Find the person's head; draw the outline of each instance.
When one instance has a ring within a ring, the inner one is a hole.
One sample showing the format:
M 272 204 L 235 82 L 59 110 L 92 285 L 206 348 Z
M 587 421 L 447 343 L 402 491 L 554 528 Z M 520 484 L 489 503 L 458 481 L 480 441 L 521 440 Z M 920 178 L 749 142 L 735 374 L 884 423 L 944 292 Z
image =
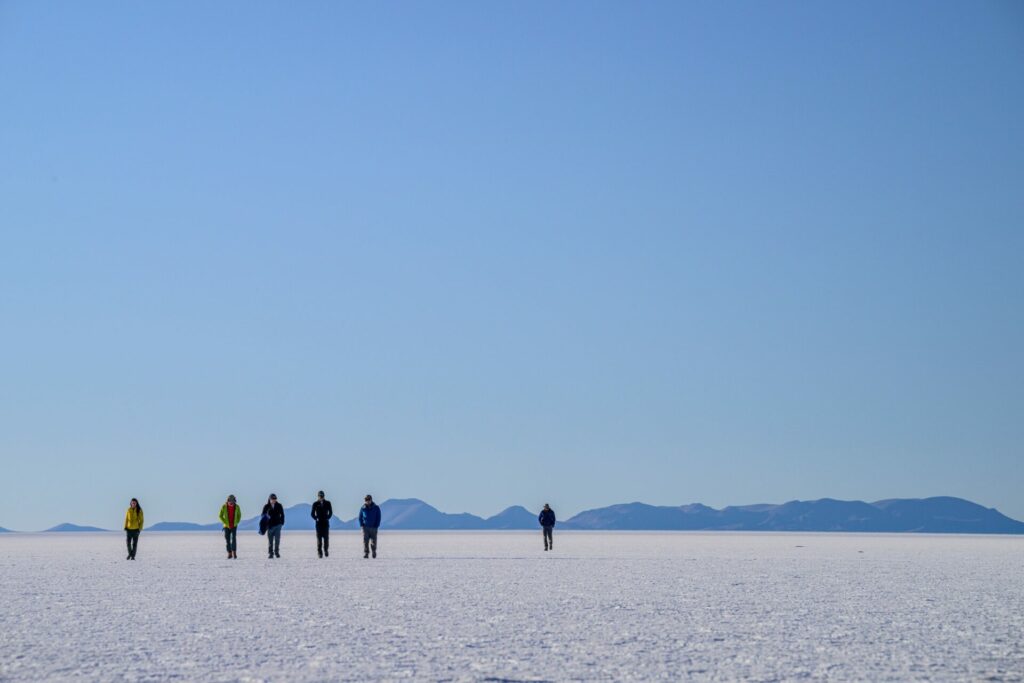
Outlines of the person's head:
M 545 503 L 543 507 L 544 510 L 549 510 L 551 509 L 548 503 Z
M 372 504 L 373 500 L 371 495 L 367 494 L 364 499 L 364 503 L 368 506 Z
M 130 507 L 133 508 L 139 508 L 140 506 L 139 502 L 137 498 L 132 498 L 130 501 Z
M 324 491 L 320 490 L 322 491 L 318 491 L 317 495 L 318 499 L 322 500 L 325 498 L 325 494 Z
M 268 504 L 273 505 L 277 504 L 277 498 L 276 494 L 272 493 L 271 493 L 268 500 Z
M 231 505 L 237 504 L 236 503 L 236 499 L 235 495 L 232 494 L 227 497 L 227 503 Z

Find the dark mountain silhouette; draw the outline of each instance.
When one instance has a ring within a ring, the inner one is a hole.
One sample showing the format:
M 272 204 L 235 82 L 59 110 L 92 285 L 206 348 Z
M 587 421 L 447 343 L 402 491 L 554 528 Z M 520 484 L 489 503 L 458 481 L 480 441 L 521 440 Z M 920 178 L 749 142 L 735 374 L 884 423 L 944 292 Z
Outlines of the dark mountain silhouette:
M 923 499 L 891 499 L 873 503 L 828 499 L 734 506 L 717 509 L 705 505 L 655 506 L 638 502 L 588 510 L 558 524 L 561 530 L 688 530 L 886 532 L 975 533 L 1024 534 L 1024 523 L 1009 518 L 996 511 L 959 498 L 935 497 Z M 419 499 L 389 499 L 381 503 L 383 528 L 400 530 L 459 530 L 538 529 L 536 513 L 515 505 L 487 519 L 467 513 L 445 513 Z M 287 508 L 285 530 L 313 530 L 310 503 L 300 503 Z M 165 522 L 148 527 L 152 531 L 220 530 L 220 523 L 202 524 Z M 336 507 L 331 529 L 342 530 L 358 529 L 357 517 L 344 520 Z M 242 521 L 239 528 L 246 531 L 258 529 L 259 515 Z M 93 527 L 62 525 L 52 530 L 100 530 Z M 345 508 L 355 514 L 359 508 Z
M 439 530 L 454 529 L 471 530 L 484 528 L 484 520 L 474 515 L 467 513 L 450 514 L 441 512 L 432 506 L 418 499 L 390 499 L 381 504 L 382 520 L 382 527 L 397 529 L 410 529 Z
M 1003 515 L 993 508 L 987 508 L 966 500 L 950 497 L 934 497 L 921 500 L 894 499 L 879 501 L 873 504 L 884 511 L 903 528 L 909 531 L 940 533 L 1024 533 L 1024 524 Z M 980 526 L 986 531 L 977 531 Z
M 800 531 L 922 532 L 941 533 L 1024 533 L 1024 523 L 1008 518 L 994 509 L 986 508 L 966 500 L 949 497 L 937 497 L 924 499 L 895 499 L 871 503 L 825 499 L 813 501 L 792 501 L 779 505 L 766 504 L 728 507 L 718 510 L 700 504 L 680 506 L 654 506 L 638 503 L 618 505 L 582 512 L 561 525 L 565 529 Z
M 521 506 L 512 506 L 497 514 L 483 521 L 486 529 L 504 529 L 508 530 L 517 529 L 538 529 L 538 513 L 533 513 Z
M 108 531 L 104 529 L 92 526 L 82 526 L 69 523 L 63 523 L 45 530 L 47 532 L 89 532 Z

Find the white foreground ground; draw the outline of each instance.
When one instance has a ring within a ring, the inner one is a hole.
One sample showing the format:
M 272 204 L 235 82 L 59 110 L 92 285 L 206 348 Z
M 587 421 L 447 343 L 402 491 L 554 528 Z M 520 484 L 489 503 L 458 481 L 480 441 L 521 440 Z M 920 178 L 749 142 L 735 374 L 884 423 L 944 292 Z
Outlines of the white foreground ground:
M 137 562 L 126 562 L 120 534 L 0 535 L 0 680 L 305 681 L 374 680 L 532 681 L 537 680 L 1024 680 L 1024 538 L 831 534 L 556 533 L 557 550 L 543 553 L 540 533 L 383 532 L 379 559 L 363 560 L 357 534 L 334 532 L 331 558 L 317 560 L 312 532 L 284 533 L 281 560 L 267 560 L 262 538 L 251 532 L 240 535 L 239 561 L 227 561 L 219 533 L 143 533 Z

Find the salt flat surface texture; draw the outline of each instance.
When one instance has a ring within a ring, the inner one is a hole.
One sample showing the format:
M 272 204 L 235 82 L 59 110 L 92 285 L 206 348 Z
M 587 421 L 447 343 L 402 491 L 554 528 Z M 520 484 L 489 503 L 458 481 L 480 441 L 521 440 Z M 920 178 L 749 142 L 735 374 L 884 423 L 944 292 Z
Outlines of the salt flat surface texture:
M 261 536 L 240 533 L 239 560 L 227 561 L 219 533 L 143 533 L 137 562 L 126 562 L 120 534 L 0 535 L 0 680 L 307 681 L 376 680 L 528 681 L 541 680 L 1024 680 L 1024 538 L 836 534 L 556 533 L 557 550 L 543 553 L 541 533 L 382 533 L 379 559 L 362 560 L 360 536 L 334 531 L 331 558 L 319 561 L 312 532 L 284 533 L 281 560 L 267 560 Z

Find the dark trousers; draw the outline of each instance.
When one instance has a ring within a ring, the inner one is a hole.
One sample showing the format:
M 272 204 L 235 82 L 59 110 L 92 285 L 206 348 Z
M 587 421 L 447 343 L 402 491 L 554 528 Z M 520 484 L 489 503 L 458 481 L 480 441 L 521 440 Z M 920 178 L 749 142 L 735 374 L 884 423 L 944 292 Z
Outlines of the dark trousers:
M 268 554 L 279 556 L 282 525 L 276 525 L 268 528 L 267 534 L 268 544 Z
M 141 530 L 137 529 L 134 530 L 126 529 L 126 540 L 128 555 L 133 558 L 136 554 L 138 541 Z
M 545 549 L 549 548 L 553 548 L 553 526 L 543 526 L 543 531 L 544 543 Z
M 319 554 L 320 553 L 328 551 L 329 545 L 329 524 L 326 523 L 322 525 L 317 522 L 316 527 L 317 549 Z
M 378 528 L 376 527 L 362 527 L 363 533 L 364 555 L 369 553 L 372 551 L 376 555 Z
M 225 528 L 223 529 L 227 550 L 229 552 L 235 552 L 237 549 L 237 527 L 235 528 Z

